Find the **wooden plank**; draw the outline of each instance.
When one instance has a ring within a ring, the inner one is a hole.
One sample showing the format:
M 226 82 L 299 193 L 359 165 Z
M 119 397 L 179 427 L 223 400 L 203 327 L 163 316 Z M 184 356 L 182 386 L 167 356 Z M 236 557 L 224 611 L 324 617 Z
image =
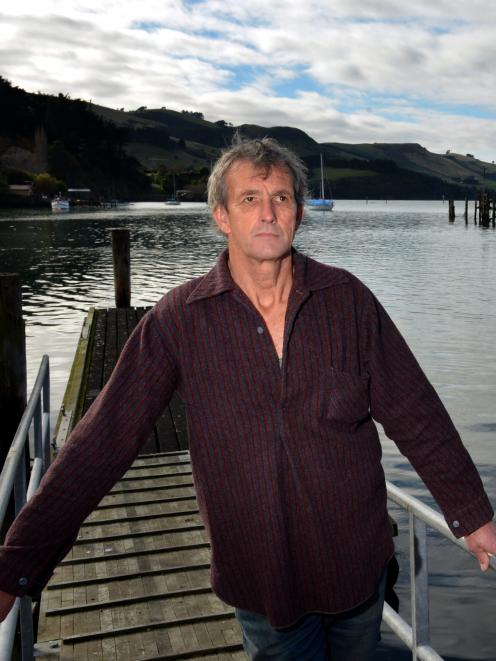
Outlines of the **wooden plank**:
M 170 407 L 169 405 L 162 413 L 155 425 L 158 450 L 161 452 L 167 452 L 181 449 L 180 440 L 178 435 L 176 429 Z
M 185 409 L 184 405 L 178 394 L 174 393 L 169 405 L 178 441 L 179 449 L 184 450 L 188 449 L 188 444 L 186 420 Z
M 48 590 L 55 590 L 103 582 L 108 584 L 114 581 L 126 581 L 126 583 L 137 577 L 144 577 L 148 575 L 163 575 L 167 573 L 175 573 L 185 571 L 199 571 L 209 569 L 210 563 L 205 561 L 204 563 L 181 565 L 174 565 L 170 567 L 162 567 L 155 569 L 141 569 L 137 572 L 130 572 L 100 577 L 92 577 L 67 581 L 51 582 L 47 587 Z
M 111 632 L 98 629 L 87 631 L 64 637 L 63 640 L 64 645 L 85 642 L 95 639 L 101 639 L 111 636 L 119 637 L 124 636 L 129 638 L 131 634 L 154 629 L 166 629 L 173 630 L 174 627 L 181 626 L 185 624 L 201 622 L 210 624 L 213 621 L 234 618 L 234 611 L 223 611 L 182 618 L 170 618 L 155 622 L 151 622 L 147 621 L 140 624 L 127 624 L 128 617 L 123 611 L 119 613 L 120 621 L 124 620 L 125 624 L 123 625 L 115 623 Z
M 91 349 L 95 326 L 95 308 L 90 308 L 87 316 L 83 322 L 83 326 L 76 350 L 75 355 L 55 428 L 54 435 L 56 447 L 60 447 L 64 443 L 75 423 L 80 418 L 83 405 L 83 394 L 86 389 L 86 382 L 91 359 Z
M 82 414 L 84 414 L 96 398 L 101 390 L 102 386 L 103 372 L 103 366 L 105 347 L 105 341 L 107 321 L 107 310 L 95 310 L 94 317 L 94 332 L 91 344 L 91 354 L 88 365 L 88 375 L 85 387 L 85 391 L 82 395 L 83 401 Z
M 116 310 L 116 354 L 118 358 L 129 336 L 128 325 L 128 308 L 120 308 Z
M 107 320 L 105 338 L 105 348 L 103 364 L 103 369 L 102 388 L 108 380 L 117 361 L 118 354 L 117 349 L 117 310 L 114 308 L 110 308 L 107 312 Z

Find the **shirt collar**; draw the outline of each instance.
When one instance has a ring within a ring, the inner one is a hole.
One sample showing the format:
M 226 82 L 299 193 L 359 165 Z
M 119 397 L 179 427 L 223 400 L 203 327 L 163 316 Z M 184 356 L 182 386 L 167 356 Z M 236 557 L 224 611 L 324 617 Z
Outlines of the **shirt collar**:
M 349 282 L 351 276 L 345 271 L 335 267 L 324 265 L 312 259 L 293 249 L 293 264 L 294 268 L 293 287 L 300 292 L 318 290 Z M 187 298 L 188 304 L 204 299 L 216 296 L 227 291 L 235 290 L 237 286 L 232 277 L 228 265 L 228 252 L 226 248 L 219 256 L 215 265 L 200 281 Z

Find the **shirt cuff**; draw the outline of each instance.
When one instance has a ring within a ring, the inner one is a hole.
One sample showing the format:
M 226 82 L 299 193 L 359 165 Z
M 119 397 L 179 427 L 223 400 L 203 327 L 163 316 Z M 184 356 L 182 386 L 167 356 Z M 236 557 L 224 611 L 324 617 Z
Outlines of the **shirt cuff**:
M 446 521 L 451 531 L 456 538 L 464 537 L 472 533 L 484 525 L 491 521 L 494 515 L 494 511 L 486 495 L 484 494 L 472 502 L 461 510 L 445 514 Z

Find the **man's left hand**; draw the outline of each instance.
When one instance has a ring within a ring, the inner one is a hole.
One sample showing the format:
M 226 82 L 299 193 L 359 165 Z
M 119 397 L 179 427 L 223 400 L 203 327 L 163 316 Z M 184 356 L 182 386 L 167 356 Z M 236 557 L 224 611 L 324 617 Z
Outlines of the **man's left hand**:
M 477 559 L 480 565 L 481 571 L 486 571 L 489 567 L 491 555 L 496 555 L 496 526 L 494 522 L 489 522 L 465 537 L 465 541 L 468 549 Z

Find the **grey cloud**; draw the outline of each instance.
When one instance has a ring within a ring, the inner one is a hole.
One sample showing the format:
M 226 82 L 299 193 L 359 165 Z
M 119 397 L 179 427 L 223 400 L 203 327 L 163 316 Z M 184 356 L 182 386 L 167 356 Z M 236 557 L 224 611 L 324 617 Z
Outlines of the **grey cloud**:
M 365 81 L 367 76 L 364 74 L 359 66 L 350 64 L 344 66 L 344 74 L 346 78 L 350 84 Z
M 107 78 L 109 77 L 101 78 L 90 77 L 80 83 L 80 84 L 90 91 L 90 98 L 98 98 L 102 96 L 108 97 L 110 96 L 119 97 L 125 95 L 129 90 L 129 85 L 114 79 L 114 80 Z
M 440 146 L 444 138 L 443 119 L 459 131 L 460 140 L 467 139 L 466 151 L 476 151 L 477 128 L 484 130 L 487 144 L 494 144 L 494 131 L 483 120 L 418 111 L 410 100 L 420 98 L 425 106 L 431 98 L 446 105 L 467 102 L 467 90 L 475 84 L 484 92 L 475 99 L 481 108 L 496 109 L 496 75 L 492 65 L 496 52 L 492 25 L 496 17 L 496 3 L 473 0 L 470 6 L 441 0 L 412 0 L 405 6 L 394 0 L 333 0 L 331 12 L 325 0 L 252 0 L 248 3 L 233 3 L 228 0 L 204 1 L 190 10 L 179 0 L 146 0 L 138 4 L 131 0 L 101 0 L 100 9 L 93 13 L 75 9 L 74 0 L 60 4 L 47 0 L 46 12 L 40 16 L 14 16 L 15 6 L 0 24 L 3 49 L 0 54 L 3 75 L 29 89 L 62 92 L 111 106 L 165 105 L 179 109 L 189 107 L 235 123 L 252 122 L 297 125 L 321 140 L 372 141 L 407 140 Z M 274 82 L 288 81 L 297 72 L 327 90 L 327 94 L 295 92 L 296 98 L 283 98 L 273 95 Z M 257 83 L 237 91 L 228 90 L 235 66 L 249 65 Z M 129 29 L 133 23 L 150 20 L 166 27 L 150 32 Z M 53 13 L 58 6 L 64 15 Z M 479 15 L 485 23 L 476 23 Z

